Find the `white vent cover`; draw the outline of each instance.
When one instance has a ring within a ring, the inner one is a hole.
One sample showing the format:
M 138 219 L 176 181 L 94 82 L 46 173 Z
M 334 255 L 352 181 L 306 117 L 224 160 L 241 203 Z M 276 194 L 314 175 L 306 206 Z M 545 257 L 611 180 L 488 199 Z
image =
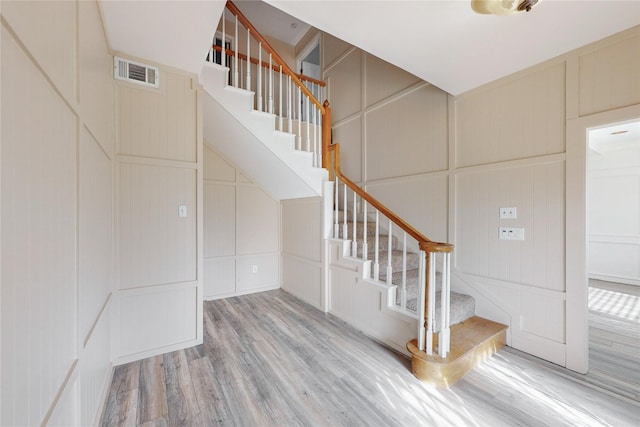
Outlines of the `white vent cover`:
M 122 80 L 142 85 L 158 88 L 159 86 L 159 69 L 156 67 L 136 62 L 131 60 L 118 57 L 114 57 L 114 78 L 118 80 Z

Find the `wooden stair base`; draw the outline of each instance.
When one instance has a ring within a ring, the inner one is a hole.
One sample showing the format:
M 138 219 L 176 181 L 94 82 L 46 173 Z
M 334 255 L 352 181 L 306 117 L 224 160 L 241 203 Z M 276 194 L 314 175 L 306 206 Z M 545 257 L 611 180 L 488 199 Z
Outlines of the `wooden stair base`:
M 437 354 L 427 355 L 425 351 L 419 351 L 416 338 L 407 343 L 407 348 L 412 356 L 412 373 L 419 379 L 437 387 L 448 387 L 452 385 L 477 366 L 505 346 L 507 326 L 479 317 L 475 316 L 459 324 L 450 327 L 451 339 L 451 350 L 447 358 L 441 358 Z M 436 349 L 437 337 L 434 333 L 434 349 Z

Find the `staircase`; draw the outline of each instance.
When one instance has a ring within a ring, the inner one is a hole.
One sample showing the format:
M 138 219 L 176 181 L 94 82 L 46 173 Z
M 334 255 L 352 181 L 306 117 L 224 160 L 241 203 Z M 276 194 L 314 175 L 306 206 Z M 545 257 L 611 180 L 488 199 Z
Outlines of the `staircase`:
M 326 169 L 313 166 L 314 153 L 295 149 L 295 134 L 276 130 L 276 115 L 269 113 L 255 110 L 255 92 L 228 85 L 229 68 L 210 62 L 206 62 L 200 76 L 200 81 L 206 93 L 203 98 L 204 116 L 204 142 L 220 153 L 228 160 L 232 162 L 249 177 L 277 200 L 318 196 L 322 196 L 322 185 L 328 178 Z
M 275 198 L 284 199 L 323 196 L 323 233 L 328 250 L 324 266 L 327 270 L 324 294 L 325 308 L 385 342 L 392 341 L 395 348 L 405 345 L 412 358 L 412 370 L 418 378 L 439 387 L 448 387 L 506 344 L 506 326 L 474 316 L 475 302 L 472 297 L 451 291 L 450 279 L 452 244 L 431 241 L 342 174 L 340 167 L 340 146 L 331 142 L 331 110 L 327 102 L 320 104 L 306 84 L 324 84 L 294 73 L 232 2 L 228 1 L 227 8 L 235 17 L 234 40 L 238 40 L 239 22 L 245 27 L 248 41 L 252 36 L 258 44 L 258 59 L 250 57 L 250 42 L 245 54 L 238 53 L 239 47 L 212 46 L 208 58 L 222 62 L 229 67 L 213 62 L 206 62 L 199 78 L 205 93 L 202 100 L 204 110 L 204 141 L 236 166 Z M 224 35 L 226 21 L 223 14 L 221 26 Z M 334 223 L 331 232 L 328 222 L 331 217 Z M 334 185 L 327 184 L 330 173 Z M 263 50 L 269 61 L 263 61 Z

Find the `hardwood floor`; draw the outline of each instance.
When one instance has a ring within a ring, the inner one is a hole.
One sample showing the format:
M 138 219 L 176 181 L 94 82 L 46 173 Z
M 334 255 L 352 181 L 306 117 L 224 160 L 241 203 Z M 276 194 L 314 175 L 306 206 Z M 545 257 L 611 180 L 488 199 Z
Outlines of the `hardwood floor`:
M 151 358 L 117 367 L 103 418 L 103 425 L 184 426 L 456 426 L 562 426 L 638 426 L 640 422 L 640 402 L 600 388 L 567 374 L 566 370 L 511 349 L 502 350 L 449 389 L 437 389 L 423 384 L 411 374 L 409 359 L 391 351 L 332 316 L 324 314 L 282 291 L 278 290 L 205 303 L 205 341 L 203 345 Z

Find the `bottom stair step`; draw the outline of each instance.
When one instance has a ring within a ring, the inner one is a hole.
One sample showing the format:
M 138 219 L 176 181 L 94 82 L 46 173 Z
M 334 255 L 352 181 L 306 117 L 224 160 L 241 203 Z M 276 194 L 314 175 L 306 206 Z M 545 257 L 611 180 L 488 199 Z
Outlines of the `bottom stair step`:
M 505 346 L 507 326 L 480 317 L 474 316 L 464 322 L 451 326 L 450 330 L 451 336 L 451 350 L 448 356 L 444 359 L 436 354 L 428 355 L 423 351 L 418 350 L 417 340 L 413 340 L 407 343 L 407 348 L 412 356 L 411 366 L 413 374 L 420 380 L 438 387 L 448 387 L 452 385 L 477 366 Z M 438 341 L 436 333 L 434 339 L 434 350 Z

